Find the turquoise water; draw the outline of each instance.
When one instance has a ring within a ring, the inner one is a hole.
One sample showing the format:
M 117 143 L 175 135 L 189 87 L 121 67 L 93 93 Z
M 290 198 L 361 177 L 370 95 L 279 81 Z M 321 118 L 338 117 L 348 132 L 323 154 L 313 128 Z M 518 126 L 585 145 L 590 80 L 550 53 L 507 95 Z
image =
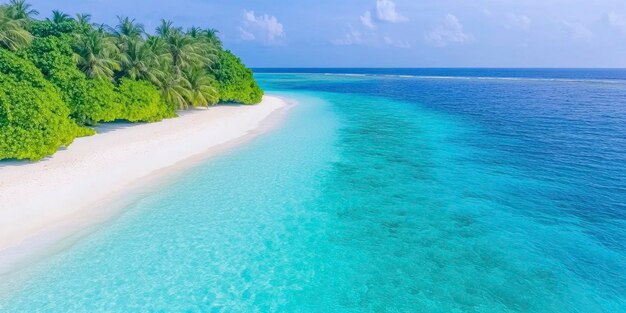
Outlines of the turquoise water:
M 145 193 L 117 219 L 60 253 L 46 259 L 1 283 L 13 291 L 0 298 L 0 312 L 547 312 L 626 312 L 626 82 L 615 80 L 494 79 L 425 77 L 345 76 L 314 74 L 257 74 L 265 90 L 300 101 L 281 128 L 198 166 L 155 191 Z

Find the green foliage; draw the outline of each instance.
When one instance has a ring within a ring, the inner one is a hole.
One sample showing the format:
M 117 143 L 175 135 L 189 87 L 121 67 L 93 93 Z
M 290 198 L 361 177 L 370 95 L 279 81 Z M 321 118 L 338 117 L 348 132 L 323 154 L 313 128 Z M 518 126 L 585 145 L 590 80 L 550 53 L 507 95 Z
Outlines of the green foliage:
M 176 116 L 176 110 L 191 107 L 213 105 L 220 101 L 238 102 L 248 104 L 261 102 L 263 92 L 255 82 L 251 71 L 232 53 L 224 51 L 216 29 L 193 27 L 186 31 L 164 19 L 154 35 L 147 34 L 143 25 L 130 18 L 120 17 L 117 26 L 93 26 L 89 14 L 79 14 L 74 18 L 60 11 L 53 11 L 52 17 L 44 20 L 33 19 L 39 13 L 23 0 L 10 0 L 8 4 L 0 6 L 0 158 L 25 158 L 38 159 L 54 152 L 58 147 L 68 145 L 77 136 L 92 134 L 93 130 L 83 127 L 121 119 L 132 121 L 152 122 Z
M 122 105 L 123 111 L 119 118 L 134 122 L 142 121 L 143 122 L 152 122 L 159 121 L 165 118 L 176 117 L 176 109 L 168 105 L 163 101 L 159 92 L 153 84 L 143 81 L 138 81 L 127 79 L 123 79 L 117 89 L 119 94 Z
M 111 39 L 104 32 L 96 31 L 88 31 L 75 36 L 75 41 L 73 46 L 78 68 L 89 78 L 94 79 L 106 79 L 111 80 L 115 70 L 120 70 L 120 66 L 115 57 L 119 51 Z
M 93 134 L 93 130 L 79 127 L 69 117 L 69 110 L 63 102 L 54 87 L 46 81 L 41 73 L 32 63 L 4 50 L 0 50 L 0 103 L 0 159 L 12 158 L 37 160 L 54 153 L 60 146 L 68 146 L 76 137 Z
M 145 32 L 143 25 L 135 22 L 135 20 L 127 17 L 122 18 L 118 16 L 118 24 L 113 29 L 113 36 L 117 38 L 119 43 L 122 44 L 133 40 L 140 39 Z
M 47 21 L 49 21 L 55 24 L 60 25 L 69 22 L 73 20 L 69 15 L 59 10 L 53 10 L 52 13 L 53 13 L 52 18 L 48 18 Z
M 152 41 L 131 40 L 123 46 L 123 49 L 119 56 L 120 62 L 120 71 L 115 75 L 121 78 L 126 77 L 135 80 L 143 79 L 153 82 L 157 82 L 157 77 L 162 74 L 158 66 L 159 64 L 158 55 L 154 52 L 158 49 L 154 47 L 159 45 L 157 37 L 151 37 Z
M 245 104 L 251 104 L 258 103 L 262 100 L 263 92 L 254 79 L 252 71 L 244 66 L 241 60 L 229 51 L 221 51 L 219 55 L 218 60 L 214 66 L 214 73 L 219 85 L 220 100 L 227 102 L 237 102 Z
M 36 20 L 30 23 L 30 30 L 32 34 L 36 37 L 43 37 L 54 36 L 58 37 L 63 35 L 74 34 L 78 33 L 85 30 L 84 26 L 71 19 L 57 23 L 49 20 L 40 21 Z
M 214 105 L 219 101 L 219 94 L 217 90 L 217 83 L 205 70 L 195 67 L 187 70 L 182 75 L 189 84 L 187 97 L 186 99 L 189 104 L 194 107 Z
M 13 19 L 26 20 L 30 20 L 34 16 L 38 15 L 39 13 L 37 10 L 31 9 L 31 5 L 26 3 L 25 0 L 11 0 L 6 7 L 9 11 L 10 14 Z
M 88 87 L 86 76 L 76 67 L 72 57 L 73 52 L 71 46 L 72 42 L 72 38 L 66 34 L 59 37 L 53 36 L 35 38 L 27 53 L 28 57 L 41 71 L 47 79 L 57 87 L 63 99 L 71 109 L 71 115 L 77 123 L 84 125 L 95 124 L 98 120 L 93 114 L 92 104 L 87 97 Z
M 71 47 L 72 41 L 70 37 L 66 35 L 61 36 L 57 36 L 37 37 L 27 52 L 28 57 L 42 72 L 46 76 L 52 75 L 56 72 L 75 67 L 75 64 L 71 57 L 73 52 Z
M 109 122 L 123 118 L 124 110 L 122 102 L 114 84 L 108 80 L 96 80 L 88 80 L 87 83 L 86 96 L 88 107 L 90 123 L 95 124 L 101 122 Z
M 170 106 L 180 109 L 186 109 L 189 105 L 187 101 L 191 96 L 190 93 L 190 84 L 183 76 L 163 70 L 157 78 L 155 84 L 160 91 L 163 101 Z
M 27 21 L 26 17 L 21 17 L 21 13 L 17 12 L 16 9 L 11 6 L 0 6 L 0 47 L 8 49 L 12 51 L 16 51 L 29 45 L 33 38 L 26 28 Z
M 180 29 L 176 28 L 167 32 L 166 36 L 164 38 L 164 44 L 165 50 L 168 55 L 168 62 L 172 68 L 172 72 L 177 75 L 181 75 L 182 71 L 197 64 L 205 65 L 210 61 L 204 57 L 204 46 L 201 41 L 182 33 Z

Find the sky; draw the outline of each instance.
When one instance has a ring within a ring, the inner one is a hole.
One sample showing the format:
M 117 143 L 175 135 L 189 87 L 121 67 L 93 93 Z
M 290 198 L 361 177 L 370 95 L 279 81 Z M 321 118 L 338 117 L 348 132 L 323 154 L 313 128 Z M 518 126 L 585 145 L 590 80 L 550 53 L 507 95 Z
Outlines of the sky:
M 144 24 L 147 30 L 153 30 L 162 18 L 170 19 L 180 26 L 187 28 L 193 25 L 218 29 L 225 46 L 242 58 L 247 65 L 254 67 L 626 67 L 626 0 L 340 0 L 80 0 L 29 0 L 40 13 L 39 18 L 46 18 L 54 8 L 70 14 L 91 13 L 94 22 L 114 25 L 118 16 L 129 16 Z

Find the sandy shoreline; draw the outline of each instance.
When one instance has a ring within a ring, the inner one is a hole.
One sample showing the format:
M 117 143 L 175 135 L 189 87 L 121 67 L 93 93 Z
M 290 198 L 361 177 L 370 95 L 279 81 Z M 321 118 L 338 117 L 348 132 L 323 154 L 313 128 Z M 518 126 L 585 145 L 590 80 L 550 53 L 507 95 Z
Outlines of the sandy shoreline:
M 103 127 L 96 136 L 79 138 L 66 150 L 60 151 L 52 157 L 36 163 L 16 162 L 0 162 L 0 275 L 19 265 L 20 261 L 60 242 L 79 235 L 91 226 L 114 216 L 114 207 L 123 207 L 122 198 L 136 190 L 155 183 L 155 179 L 209 157 L 269 129 L 278 122 L 288 107 L 287 101 L 277 97 L 265 96 L 261 104 L 253 106 L 226 105 L 184 112 L 180 117 L 156 123 L 127 126 L 116 125 Z

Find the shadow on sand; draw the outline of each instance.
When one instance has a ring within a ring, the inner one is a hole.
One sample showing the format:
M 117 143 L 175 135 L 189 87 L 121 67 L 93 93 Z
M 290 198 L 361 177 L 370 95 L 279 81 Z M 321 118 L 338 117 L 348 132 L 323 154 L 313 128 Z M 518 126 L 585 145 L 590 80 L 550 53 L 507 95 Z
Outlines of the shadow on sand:
M 142 125 L 147 123 L 143 122 L 130 122 L 126 120 L 117 120 L 112 122 L 102 123 L 94 127 L 96 134 L 103 134 L 117 131 L 129 128 L 138 125 Z M 41 162 L 50 159 L 50 155 L 38 161 L 24 160 L 10 159 L 0 160 L 0 168 L 11 167 L 23 166 L 37 162 Z M 212 108 L 210 107 L 208 108 L 192 108 L 185 110 L 181 110 L 177 112 L 179 117 L 184 116 L 190 114 L 197 110 L 204 110 Z M 243 106 L 247 106 L 242 104 L 236 103 L 224 103 L 216 105 L 218 106 L 238 107 Z M 66 150 L 66 147 L 60 147 L 58 151 Z

